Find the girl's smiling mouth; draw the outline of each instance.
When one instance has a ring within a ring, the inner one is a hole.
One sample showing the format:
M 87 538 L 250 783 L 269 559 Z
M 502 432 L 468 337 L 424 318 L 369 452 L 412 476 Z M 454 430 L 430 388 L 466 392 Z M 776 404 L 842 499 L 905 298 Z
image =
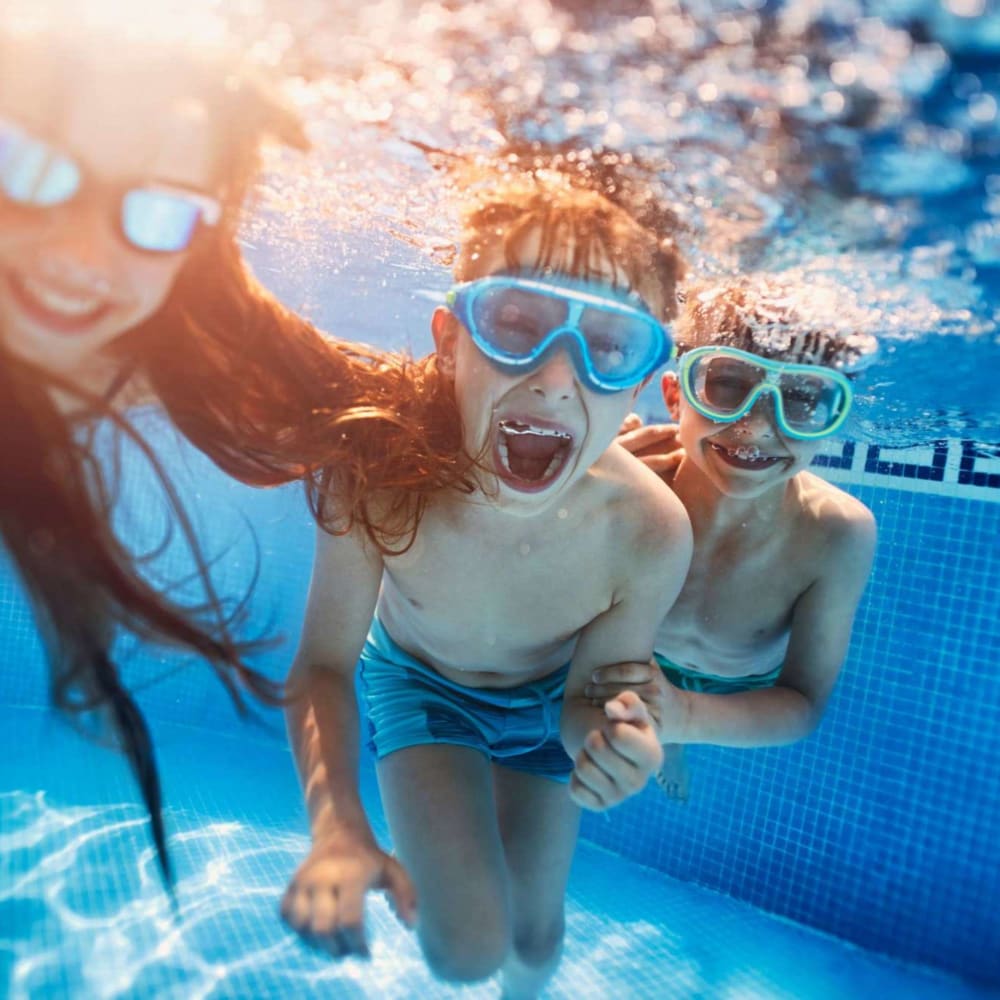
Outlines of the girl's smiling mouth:
M 92 325 L 104 316 L 110 307 L 106 299 L 95 294 L 69 293 L 25 276 L 8 274 L 7 284 L 17 305 L 29 318 L 56 333 L 73 334 L 88 332 Z

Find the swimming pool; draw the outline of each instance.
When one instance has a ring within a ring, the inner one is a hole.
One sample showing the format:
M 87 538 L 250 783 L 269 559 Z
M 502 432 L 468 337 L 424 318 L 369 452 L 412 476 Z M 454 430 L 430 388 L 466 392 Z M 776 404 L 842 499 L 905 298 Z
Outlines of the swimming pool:
M 653 788 L 609 817 L 588 817 L 571 882 L 566 956 L 550 992 L 555 997 L 716 998 L 967 997 L 999 995 L 1000 925 L 993 903 L 1000 887 L 994 847 L 1000 826 L 1000 681 L 996 669 L 1000 460 L 995 338 L 965 338 L 960 331 L 995 310 L 997 270 L 984 224 L 997 226 L 989 121 L 975 129 L 966 155 L 949 155 L 925 137 L 910 140 L 923 155 L 900 167 L 888 128 L 851 137 L 871 171 L 858 171 L 884 198 L 887 227 L 901 212 L 908 220 L 904 286 L 944 285 L 944 304 L 906 318 L 939 325 L 946 342 L 925 335 L 893 338 L 853 442 L 833 446 L 817 468 L 868 503 L 880 521 L 880 548 L 841 681 L 820 731 L 796 748 L 750 751 L 692 748 L 693 800 L 674 808 Z M 254 724 L 238 721 L 217 684 L 199 667 L 133 650 L 128 667 L 157 738 L 179 883 L 177 920 L 160 890 L 138 798 L 120 758 L 83 740 L 47 711 L 41 652 L 20 590 L 5 565 L 0 575 L 0 975 L 10 997 L 492 997 L 496 987 L 448 989 L 429 978 L 414 941 L 379 900 L 370 907 L 373 962 L 336 965 L 306 952 L 276 920 L 277 901 L 306 843 L 306 821 L 279 717 L 264 713 Z M 377 343 L 429 350 L 426 316 L 447 279 L 426 255 L 383 232 L 420 216 L 421 203 L 387 209 L 368 199 L 372 228 L 324 240 L 322 255 L 294 229 L 263 232 L 256 265 L 293 306 L 304 306 L 336 331 Z M 194 513 L 221 593 L 241 593 L 259 559 L 262 574 L 253 598 L 254 622 L 294 640 L 301 617 L 312 544 L 308 515 L 297 491 L 250 492 L 226 481 L 150 412 L 141 417 Z M 929 128 L 956 128 L 956 106 L 984 116 L 984 98 L 997 91 L 995 70 L 972 51 L 960 59 L 944 92 L 928 89 L 922 110 Z M 160 538 L 162 513 L 138 463 L 126 460 L 121 529 L 141 549 Z M 559 54 L 546 30 L 566 16 L 560 5 L 494 3 L 463 30 L 487 34 L 519 7 L 536 34 L 532 44 L 551 61 Z M 810 218 L 800 218 L 793 243 L 777 222 L 766 231 L 781 252 L 805 254 Z M 578 87 L 599 104 L 585 60 L 602 49 L 574 48 Z M 185 557 L 171 548 L 154 568 L 167 581 L 185 576 Z M 370 765 L 364 762 L 364 791 L 376 828 L 384 836 Z M 288 644 L 261 657 L 264 668 L 280 677 L 291 654 Z M 380 110 L 369 92 L 355 119 L 377 129 Z M 940 247 L 957 228 L 971 237 L 955 259 Z M 845 164 L 830 155 L 821 161 L 833 187 Z M 666 6 L 626 4 L 632 22 Z M 636 96 L 626 85 L 604 105 Z M 914 184 L 923 213 L 911 218 Z M 525 113 L 522 131 L 542 128 Z M 768 203 L 758 191 L 758 226 Z M 434 26 L 412 24 L 423 40 Z M 940 357 L 954 362 L 942 379 Z M 399 193 L 395 174 L 384 189 Z M 820 140 L 803 136 L 813 154 Z
M 571 879 L 566 957 L 551 990 L 552 997 L 638 997 L 857 998 L 888 992 L 911 998 L 996 996 L 998 930 L 992 908 L 997 876 L 990 849 L 998 802 L 990 768 L 1000 754 L 996 735 L 974 717 L 996 707 L 997 683 L 988 654 L 943 619 L 959 612 L 983 635 L 994 621 L 986 605 L 995 558 L 983 557 L 1000 509 L 991 501 L 908 493 L 890 484 L 856 487 L 882 515 L 882 548 L 846 672 L 821 731 L 797 749 L 749 751 L 693 748 L 694 792 L 686 806 L 673 806 L 653 788 L 609 817 L 589 817 Z M 18 590 L 5 572 L 0 595 L 7 649 L 0 679 L 0 760 L 0 976 L 10 997 L 488 997 L 496 987 L 452 989 L 430 979 L 413 939 L 379 898 L 368 907 L 373 959 L 337 965 L 309 953 L 277 921 L 276 903 L 307 842 L 305 815 L 280 719 L 272 713 L 241 723 L 207 671 L 138 655 L 129 662 L 133 683 L 158 678 L 140 693 L 159 748 L 178 883 L 179 916 L 174 920 L 159 883 L 142 807 L 122 759 L 82 739 L 46 708 L 41 655 Z M 252 569 L 253 550 L 240 517 L 251 519 L 259 539 L 262 573 L 253 601 L 257 615 L 291 636 L 301 615 L 312 540 L 308 516 L 296 489 L 258 493 L 234 485 L 176 439 L 169 466 L 180 483 L 198 491 L 208 551 L 229 553 L 221 582 L 236 591 Z M 926 540 L 932 524 L 955 525 L 935 541 L 964 559 L 942 580 L 935 550 Z M 362 768 L 364 797 L 379 836 L 385 836 L 370 760 Z M 984 574 L 961 595 L 947 593 L 954 577 L 979 562 Z M 137 500 L 137 518 L 155 525 L 156 508 Z M 275 650 L 265 665 L 279 673 L 288 651 Z M 878 671 L 863 653 L 873 645 L 882 652 Z

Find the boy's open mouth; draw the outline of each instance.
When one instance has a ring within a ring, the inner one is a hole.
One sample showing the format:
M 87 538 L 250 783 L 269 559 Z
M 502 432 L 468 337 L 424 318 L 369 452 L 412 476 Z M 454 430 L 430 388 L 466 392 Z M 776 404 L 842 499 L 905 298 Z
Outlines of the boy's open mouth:
M 496 437 L 497 469 L 503 481 L 523 492 L 534 492 L 544 489 L 559 477 L 572 451 L 573 436 L 565 430 L 533 424 L 513 419 L 503 419 L 499 421 Z
M 784 456 L 771 456 L 762 454 L 756 445 L 742 445 L 731 447 L 709 441 L 711 448 L 728 464 L 737 468 L 757 470 L 771 467 L 786 460 Z

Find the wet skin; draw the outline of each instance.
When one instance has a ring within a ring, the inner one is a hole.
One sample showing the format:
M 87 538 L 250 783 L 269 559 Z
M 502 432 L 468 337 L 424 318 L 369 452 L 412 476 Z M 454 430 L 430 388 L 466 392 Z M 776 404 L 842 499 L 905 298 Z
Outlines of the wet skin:
M 807 736 L 819 721 L 846 654 L 853 617 L 870 570 L 875 540 L 874 518 L 863 504 L 807 471 L 818 444 L 786 437 L 778 428 L 770 400 L 763 397 L 743 419 L 729 424 L 714 423 L 686 404 L 672 374 L 662 377 L 665 403 L 680 426 L 628 430 L 627 442 L 638 450 L 655 453 L 658 434 L 675 457 L 657 462 L 690 514 L 695 537 L 694 557 L 683 590 L 658 630 L 656 650 L 683 668 L 736 679 L 767 673 L 783 665 L 774 687 L 722 695 L 681 691 L 669 684 L 655 665 L 598 670 L 588 693 L 598 699 L 615 695 L 626 681 L 644 697 L 665 743 L 705 742 L 733 746 L 781 745 Z M 673 797 L 686 797 L 688 775 L 680 748 L 669 748 L 660 782 Z

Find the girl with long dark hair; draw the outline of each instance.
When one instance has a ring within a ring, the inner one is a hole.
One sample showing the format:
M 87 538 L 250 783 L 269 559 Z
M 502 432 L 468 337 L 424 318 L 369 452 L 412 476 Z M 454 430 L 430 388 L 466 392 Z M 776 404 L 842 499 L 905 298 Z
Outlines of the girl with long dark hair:
M 112 641 L 121 628 L 154 643 L 187 649 L 209 663 L 240 708 L 244 690 L 270 704 L 283 700 L 282 688 L 246 665 L 247 650 L 213 585 L 180 503 L 147 443 L 129 420 L 128 405 L 137 400 L 158 402 L 181 431 L 228 474 L 250 485 L 269 486 L 304 478 L 316 518 L 333 531 L 360 521 L 380 548 L 407 546 L 429 493 L 444 485 L 465 485 L 468 461 L 462 458 L 450 397 L 430 360 L 417 362 L 328 338 L 283 307 L 253 278 L 236 241 L 241 211 L 259 169 L 260 146 L 269 138 L 301 149 L 307 144 L 299 121 L 241 58 L 189 42 L 141 41 L 122 31 L 91 34 L 79 28 L 17 31 L 0 25 L 0 464 L 0 532 L 30 595 L 49 654 L 54 705 L 68 712 L 92 711 L 105 718 L 141 785 L 165 881 L 170 881 L 158 778 L 148 728 L 112 657 Z M 109 476 L 93 448 L 91 429 L 100 420 L 112 421 L 153 463 L 193 554 L 206 599 L 196 607 L 183 605 L 152 586 L 110 524 L 114 498 Z M 372 515 L 371 500 L 388 492 L 399 499 L 391 510 Z M 338 477 L 338 509 L 329 510 L 323 500 L 330 475 Z

